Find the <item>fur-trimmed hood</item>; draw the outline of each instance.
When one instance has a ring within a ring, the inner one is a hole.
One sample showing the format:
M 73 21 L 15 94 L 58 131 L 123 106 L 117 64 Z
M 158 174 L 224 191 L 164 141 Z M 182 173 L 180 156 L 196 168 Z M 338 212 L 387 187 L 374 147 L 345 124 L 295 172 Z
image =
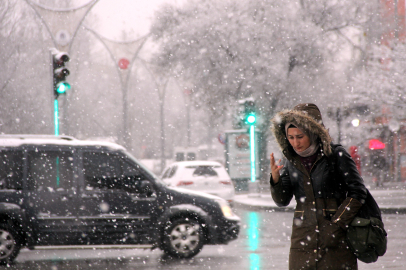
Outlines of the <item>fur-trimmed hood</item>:
M 330 156 L 332 153 L 331 145 L 330 145 L 332 141 L 328 131 L 324 126 L 322 120 L 320 111 L 316 105 L 309 103 L 301 104 L 296 106 L 291 110 L 284 110 L 276 114 L 276 116 L 271 120 L 272 124 L 271 129 L 284 155 L 289 159 L 291 158 L 288 156 L 294 156 L 295 154 L 286 136 L 285 131 L 285 123 L 292 123 L 304 129 L 305 132 L 316 134 L 320 138 L 320 142 L 322 150 L 326 156 Z

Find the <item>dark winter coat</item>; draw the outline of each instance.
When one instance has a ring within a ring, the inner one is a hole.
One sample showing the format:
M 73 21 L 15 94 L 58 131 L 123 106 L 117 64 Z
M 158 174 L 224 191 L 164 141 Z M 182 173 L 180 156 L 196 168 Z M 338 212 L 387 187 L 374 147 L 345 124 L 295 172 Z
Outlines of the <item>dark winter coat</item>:
M 300 269 L 357 269 L 357 260 L 355 256 L 349 249 L 345 241 L 345 230 L 355 216 L 365 200 L 367 192 L 353 160 L 346 150 L 340 145 L 333 145 L 328 132 L 324 127 L 319 109 L 313 104 L 300 104 L 292 110 L 279 112 L 272 121 L 272 129 L 276 139 L 285 157 L 280 175 L 279 182 L 275 185 L 271 176 L 271 190 L 273 199 L 278 206 L 287 206 L 294 196 L 297 204 L 294 215 L 292 228 L 291 245 L 289 260 L 289 269 L 293 270 Z M 310 173 L 305 168 L 300 159 L 287 140 L 285 132 L 285 123 L 293 123 L 302 128 L 307 132 L 313 132 L 319 136 L 320 150 Z

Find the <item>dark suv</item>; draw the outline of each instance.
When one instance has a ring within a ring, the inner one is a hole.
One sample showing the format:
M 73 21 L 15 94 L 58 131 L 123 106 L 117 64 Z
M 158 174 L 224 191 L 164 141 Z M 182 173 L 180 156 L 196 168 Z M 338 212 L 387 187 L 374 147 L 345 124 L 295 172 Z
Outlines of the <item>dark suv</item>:
M 122 147 L 112 143 L 86 141 L 64 136 L 0 135 L 0 263 L 9 263 L 17 256 L 21 247 L 36 248 L 61 248 L 68 245 L 81 245 L 97 249 L 97 245 L 126 245 L 133 247 L 159 248 L 174 257 L 187 258 L 196 255 L 202 248 L 204 244 L 225 244 L 238 237 L 240 220 L 232 211 L 226 201 L 221 198 L 181 189 L 169 188 L 145 168 Z

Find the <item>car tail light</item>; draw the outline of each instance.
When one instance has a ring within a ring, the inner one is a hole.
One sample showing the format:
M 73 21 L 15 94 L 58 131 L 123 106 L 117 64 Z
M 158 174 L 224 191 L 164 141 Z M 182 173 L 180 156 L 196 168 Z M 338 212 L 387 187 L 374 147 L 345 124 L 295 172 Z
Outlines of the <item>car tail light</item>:
M 223 180 L 219 182 L 222 184 L 226 185 L 230 185 L 233 183 L 231 181 L 227 180 Z
M 194 184 L 194 182 L 192 181 L 180 181 L 175 185 L 178 186 L 185 186 Z

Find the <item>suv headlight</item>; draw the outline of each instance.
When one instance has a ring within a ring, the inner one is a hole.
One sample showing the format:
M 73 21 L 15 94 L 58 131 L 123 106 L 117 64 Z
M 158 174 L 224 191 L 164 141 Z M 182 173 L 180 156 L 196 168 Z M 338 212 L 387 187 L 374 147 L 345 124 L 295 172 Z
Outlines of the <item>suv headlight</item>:
M 222 199 L 218 199 L 220 200 L 216 200 L 220 207 L 224 216 L 228 218 L 235 216 L 230 206 L 227 201 L 226 201 Z

